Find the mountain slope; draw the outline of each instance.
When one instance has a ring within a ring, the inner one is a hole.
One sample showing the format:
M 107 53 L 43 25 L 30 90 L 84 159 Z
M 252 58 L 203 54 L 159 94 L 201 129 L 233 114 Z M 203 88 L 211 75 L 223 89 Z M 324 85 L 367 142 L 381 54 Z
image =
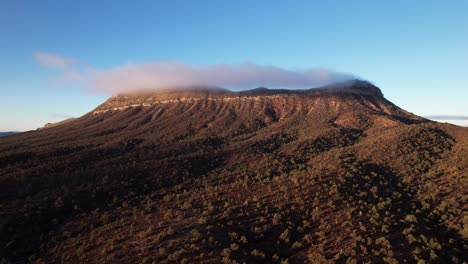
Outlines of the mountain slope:
M 61 125 L 0 139 L 1 255 L 8 261 L 23 262 L 30 258 L 39 262 L 163 262 L 279 262 L 287 260 L 291 263 L 332 261 L 342 263 L 349 261 L 394 262 L 426 260 L 457 263 L 467 259 L 467 165 L 468 129 L 429 121 L 402 110 L 384 98 L 380 90 L 367 82 L 353 81 L 319 89 L 301 90 L 271 90 L 263 88 L 240 92 L 216 89 L 171 90 L 148 94 L 116 95 L 86 115 Z

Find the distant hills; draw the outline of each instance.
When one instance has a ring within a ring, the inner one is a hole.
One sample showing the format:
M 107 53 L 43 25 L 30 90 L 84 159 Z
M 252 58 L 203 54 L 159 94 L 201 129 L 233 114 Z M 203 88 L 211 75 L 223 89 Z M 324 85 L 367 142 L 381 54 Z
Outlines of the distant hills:
M 0 139 L 0 255 L 6 262 L 67 263 L 392 263 L 461 263 L 468 258 L 467 185 L 468 169 L 468 128 L 435 122 L 405 111 L 386 99 L 380 89 L 370 83 L 358 80 L 310 90 L 278 90 L 262 88 L 239 92 L 199 87 L 187 90 L 170 90 L 148 93 L 115 95 L 86 115 L 61 124 Z
M 13 135 L 21 132 L 15 131 L 10 131 L 8 132 L 0 132 L 0 137 L 3 137 Z

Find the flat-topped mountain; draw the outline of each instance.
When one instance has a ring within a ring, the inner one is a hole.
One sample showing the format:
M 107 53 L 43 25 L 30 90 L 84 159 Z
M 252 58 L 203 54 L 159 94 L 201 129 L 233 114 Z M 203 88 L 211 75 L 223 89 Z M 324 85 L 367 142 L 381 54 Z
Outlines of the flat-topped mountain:
M 111 98 L 90 113 L 99 114 L 134 109 L 141 109 L 146 117 L 155 120 L 156 113 L 170 115 L 172 111 L 177 111 L 184 107 L 196 109 L 198 113 L 188 111 L 184 113 L 189 120 L 194 114 L 204 116 L 216 114 L 216 119 L 229 119 L 229 116 L 225 116 L 226 111 L 232 114 L 239 111 L 242 115 L 250 115 L 249 120 L 243 120 L 248 123 L 256 120 L 264 122 L 275 120 L 300 117 L 305 114 L 309 119 L 316 117 L 316 123 L 332 122 L 346 127 L 365 126 L 375 122 L 385 126 L 394 125 L 401 122 L 406 123 L 424 122 L 425 119 L 402 110 L 384 98 L 379 88 L 365 81 L 354 80 L 325 87 L 299 90 L 259 88 L 236 92 L 218 88 L 205 88 L 201 87 L 182 90 L 175 89 L 152 92 L 118 95 Z M 221 112 L 213 112 L 213 105 L 224 110 Z
M 468 129 L 430 121 L 403 110 L 386 99 L 379 88 L 367 82 L 355 80 L 319 88 L 300 90 L 279 90 L 263 88 L 236 92 L 218 88 L 196 87 L 114 96 L 84 116 L 44 129 L 19 134 L 0 139 L 0 255 L 5 262 L 21 262 L 156 263 L 349 263 L 363 262 L 380 263 L 417 262 L 461 263 L 467 259 L 467 223 Z
M 214 87 L 190 87 L 182 89 L 163 89 L 158 91 L 123 94 L 117 95 L 112 97 L 96 109 L 96 111 L 111 110 L 114 108 L 119 108 L 143 106 L 149 106 L 154 104 L 195 100 L 218 100 L 223 101 L 256 99 L 274 97 L 274 98 L 287 97 L 296 97 L 309 98 L 313 97 L 334 95 L 339 96 L 349 96 L 353 95 L 368 96 L 372 96 L 376 98 L 383 98 L 383 95 L 379 88 L 365 81 L 355 80 L 345 82 L 317 88 L 305 89 L 270 89 L 261 87 L 249 90 L 235 91 Z

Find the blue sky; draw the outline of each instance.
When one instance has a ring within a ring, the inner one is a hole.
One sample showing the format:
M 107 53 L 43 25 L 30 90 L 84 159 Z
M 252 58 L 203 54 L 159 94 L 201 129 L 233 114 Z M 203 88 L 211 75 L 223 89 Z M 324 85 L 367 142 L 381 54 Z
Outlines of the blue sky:
M 56 80 L 71 68 L 80 72 L 107 71 L 131 64 L 137 65 L 173 61 L 187 65 L 235 64 L 252 63 L 263 65 L 273 65 L 286 69 L 326 68 L 337 72 L 350 73 L 372 82 L 381 88 L 387 98 L 404 109 L 419 115 L 468 115 L 468 1 L 228 1 L 96 1 L 46 1 L 0 0 L 0 114 L 0 131 L 34 129 L 46 123 L 82 115 L 104 101 L 111 93 L 88 88 L 89 82 L 71 80 L 65 81 Z M 66 58 L 70 65 L 51 67 L 37 60 L 37 54 L 44 53 Z

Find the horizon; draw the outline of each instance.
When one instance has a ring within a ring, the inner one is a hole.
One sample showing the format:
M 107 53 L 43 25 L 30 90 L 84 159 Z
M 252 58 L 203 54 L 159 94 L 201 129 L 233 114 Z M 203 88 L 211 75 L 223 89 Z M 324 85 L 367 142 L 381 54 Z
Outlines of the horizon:
M 156 3 L 149 1 L 137 5 L 88 1 L 72 3 L 49 1 L 34 2 L 4 1 L 0 10 L 0 27 L 5 39 L 0 45 L 0 53 L 3 59 L 0 63 L 1 72 L 0 131 L 28 131 L 69 118 L 82 116 L 102 103 L 115 92 L 124 91 L 150 86 L 199 84 L 216 85 L 235 90 L 265 86 L 271 88 L 312 88 L 354 78 L 367 80 L 381 89 L 386 98 L 398 106 L 417 115 L 466 126 L 468 113 L 468 73 L 468 38 L 467 19 L 468 1 L 454 1 L 449 5 L 435 1 L 376 3 L 371 1 L 312 3 L 297 0 L 292 3 L 268 2 L 251 2 L 222 3 L 214 1 L 205 1 L 194 3 Z

